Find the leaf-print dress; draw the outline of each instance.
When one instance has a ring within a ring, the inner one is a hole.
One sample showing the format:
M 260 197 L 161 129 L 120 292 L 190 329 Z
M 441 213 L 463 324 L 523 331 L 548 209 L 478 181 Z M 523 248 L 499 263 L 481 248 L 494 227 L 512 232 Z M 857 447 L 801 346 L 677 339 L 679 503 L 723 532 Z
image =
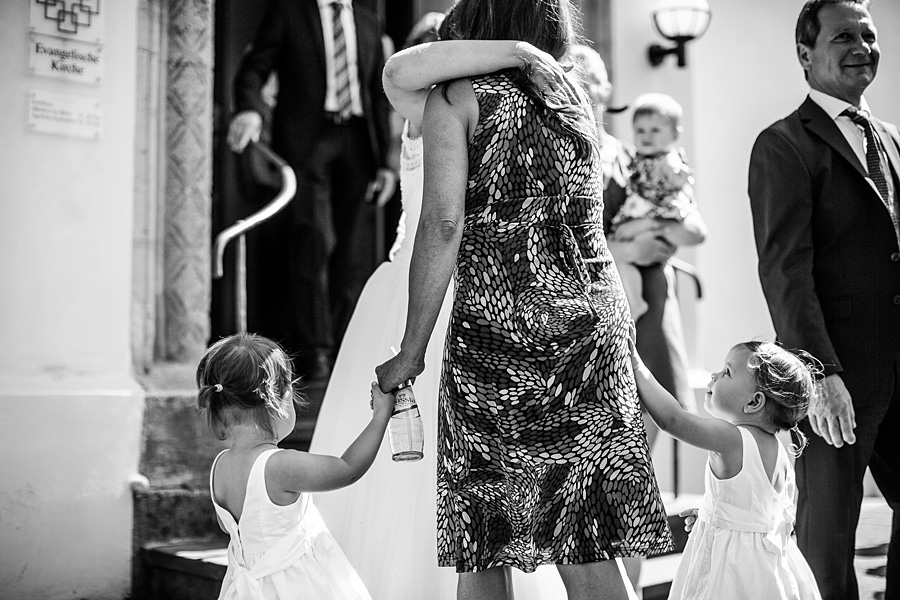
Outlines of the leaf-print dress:
M 471 79 L 479 107 L 479 120 L 469 150 L 469 170 L 465 206 L 465 225 L 455 272 L 456 288 L 445 349 L 438 418 L 438 554 L 440 564 L 464 573 L 509 564 L 529 573 L 542 563 L 576 564 L 668 550 L 672 542 L 654 475 L 630 364 L 628 341 L 632 326 L 623 290 L 603 233 L 602 179 L 598 156 L 578 157 L 572 139 L 547 126 L 553 115 L 536 106 L 503 72 Z

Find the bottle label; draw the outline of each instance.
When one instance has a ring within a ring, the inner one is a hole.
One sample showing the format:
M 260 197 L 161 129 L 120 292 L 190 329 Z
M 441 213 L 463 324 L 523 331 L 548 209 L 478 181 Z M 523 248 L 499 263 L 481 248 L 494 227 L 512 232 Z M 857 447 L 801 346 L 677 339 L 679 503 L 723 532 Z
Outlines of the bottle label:
M 399 462 L 420 460 L 423 456 L 424 436 L 423 426 L 412 388 L 407 385 L 394 392 L 395 402 L 391 420 L 389 426 L 389 435 L 393 461 Z
M 414 418 L 420 416 L 415 398 L 411 392 L 410 388 L 403 388 L 395 394 L 394 409 L 392 415 L 395 418 Z

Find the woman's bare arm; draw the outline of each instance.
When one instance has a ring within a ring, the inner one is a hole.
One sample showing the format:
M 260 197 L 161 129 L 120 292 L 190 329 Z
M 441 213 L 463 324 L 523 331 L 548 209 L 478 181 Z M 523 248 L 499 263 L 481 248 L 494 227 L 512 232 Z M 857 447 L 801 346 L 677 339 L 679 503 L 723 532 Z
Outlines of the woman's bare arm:
M 387 96 L 396 110 L 414 125 L 422 123 L 426 99 L 432 87 L 446 81 L 485 74 L 508 68 L 523 68 L 528 70 L 539 85 L 544 84 L 552 86 L 564 73 L 562 67 L 548 54 L 525 42 L 515 41 L 450 40 L 417 45 L 398 52 L 389 58 L 383 70 L 383 85 Z
M 468 138 L 478 118 L 478 106 L 469 79 L 459 79 L 449 84 L 446 99 L 441 87 L 435 88 L 428 98 L 423 125 L 424 165 L 425 174 L 423 204 L 410 266 L 408 315 L 401 349 L 397 356 L 375 369 L 382 390 L 389 390 L 424 371 L 424 354 L 454 269 L 463 231 L 466 185 L 468 177 Z

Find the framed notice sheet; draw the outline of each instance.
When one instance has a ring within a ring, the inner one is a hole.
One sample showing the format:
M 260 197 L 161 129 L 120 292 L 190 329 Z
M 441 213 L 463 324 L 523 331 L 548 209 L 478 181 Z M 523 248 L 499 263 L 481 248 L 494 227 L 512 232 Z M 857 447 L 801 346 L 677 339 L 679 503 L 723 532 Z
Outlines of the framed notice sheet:
M 30 130 L 38 132 L 87 139 L 99 139 L 102 133 L 103 111 L 101 101 L 84 96 L 36 90 L 31 90 L 29 94 L 28 119 Z

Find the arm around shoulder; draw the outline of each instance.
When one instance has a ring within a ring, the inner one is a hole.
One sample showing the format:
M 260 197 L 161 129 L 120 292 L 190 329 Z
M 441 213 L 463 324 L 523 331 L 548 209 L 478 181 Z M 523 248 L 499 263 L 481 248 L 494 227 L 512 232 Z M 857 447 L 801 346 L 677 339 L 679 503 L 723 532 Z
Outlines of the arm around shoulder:
M 382 79 L 385 92 L 396 110 L 416 125 L 422 122 L 425 102 L 432 87 L 446 81 L 485 74 L 508 68 L 523 68 L 533 62 L 553 59 L 527 42 L 491 40 L 450 40 L 422 44 L 405 49 L 391 56 L 385 64 Z

